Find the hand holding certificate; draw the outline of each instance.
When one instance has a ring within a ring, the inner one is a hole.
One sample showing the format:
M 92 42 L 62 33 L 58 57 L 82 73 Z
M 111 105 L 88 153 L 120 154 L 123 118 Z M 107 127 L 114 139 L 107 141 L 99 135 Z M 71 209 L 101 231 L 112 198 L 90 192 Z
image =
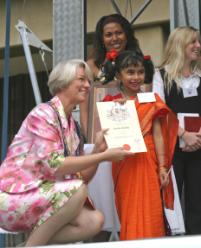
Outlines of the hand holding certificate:
M 127 150 L 134 153 L 145 152 L 147 151 L 142 134 L 136 109 L 133 100 L 128 100 L 124 105 L 120 104 L 117 102 L 96 102 L 99 115 L 101 125 L 102 129 L 109 129 L 105 137 L 107 144 L 109 148 L 122 147 Z

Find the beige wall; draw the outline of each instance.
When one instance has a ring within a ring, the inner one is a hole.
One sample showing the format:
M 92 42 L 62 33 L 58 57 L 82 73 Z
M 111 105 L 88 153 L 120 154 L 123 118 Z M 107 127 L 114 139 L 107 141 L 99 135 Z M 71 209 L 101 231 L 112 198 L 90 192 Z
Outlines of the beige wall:
M 11 0 L 11 29 L 10 42 L 11 46 L 21 44 L 21 40 L 20 40 L 18 31 L 16 30 L 15 26 L 18 22 L 19 19 L 25 22 L 28 27 L 42 40 L 47 40 L 52 38 L 52 0 Z M 0 48 L 4 47 L 5 43 L 5 0 L 0 0 L 0 19 L 1 27 L 0 44 Z
M 52 0 L 11 0 L 11 33 L 10 37 L 11 41 L 11 48 L 15 47 L 15 51 L 22 47 L 22 45 L 19 34 L 15 27 L 19 19 L 25 22 L 28 27 L 43 41 L 50 40 L 52 39 L 52 25 L 53 21 L 52 12 Z M 134 25 L 136 27 L 135 36 L 139 39 L 140 45 L 145 54 L 150 54 L 157 66 L 160 62 L 163 53 L 164 43 L 162 23 L 169 21 L 169 0 L 153 0 L 137 20 Z M 87 0 L 87 32 L 89 33 L 94 32 L 97 21 L 101 16 L 115 12 L 110 0 Z M 3 74 L 3 50 L 5 42 L 5 0 L 0 0 L 0 21 L 1 25 L 0 46 L 1 55 L 0 62 L 0 78 Z M 28 73 L 26 62 L 22 52 L 18 56 L 11 54 L 11 62 L 10 71 L 11 75 L 14 75 L 22 73 Z M 40 59 L 39 55 L 35 54 L 33 57 L 35 67 L 37 71 L 44 70 L 44 67 Z M 129 19 L 131 19 L 130 12 L 125 13 L 125 8 L 126 0 L 117 0 L 123 15 Z M 144 0 L 132 0 L 132 8 L 135 13 L 144 2 Z M 52 65 L 52 59 L 50 55 L 47 55 L 46 60 L 50 69 Z
M 25 56 L 19 56 L 17 57 L 12 57 L 10 60 L 10 75 L 27 74 L 28 72 L 28 67 L 26 61 Z M 33 54 L 32 57 L 33 62 L 35 70 L 38 72 L 43 71 L 45 71 L 45 66 L 43 63 L 39 54 Z M 46 56 L 46 64 L 48 68 L 51 68 L 52 66 L 52 55 L 48 54 Z M 0 77 L 4 76 L 3 75 L 3 60 L 0 60 Z
M 19 53 L 16 50 L 21 50 L 22 44 L 19 34 L 15 26 L 18 22 L 19 19 L 25 22 L 26 25 L 42 40 L 48 40 L 52 39 L 52 0 L 30 0 L 26 1 L 22 0 L 11 0 L 11 24 L 10 40 L 11 48 L 15 47 L 15 52 L 15 53 Z M 12 54 L 12 50 L 11 49 L 10 70 L 10 74 L 15 75 L 23 73 L 28 73 L 27 64 L 23 53 L 18 56 Z M 1 55 L 3 55 L 3 49 L 5 45 L 5 27 L 6 29 L 5 20 L 5 0 L 0 0 L 0 23 L 2 24 L 1 28 L 0 43 Z M 44 66 L 38 53 L 33 56 L 33 61 L 36 71 L 40 71 L 44 70 Z M 52 65 L 52 60 L 51 56 L 47 53 L 47 64 L 50 69 Z M 3 59 L 0 59 L 0 78 L 3 74 Z
M 152 1 L 147 7 L 137 20 L 136 19 L 135 25 L 144 24 L 152 24 L 150 23 L 169 21 L 169 0 L 152 0 Z M 87 24 L 88 32 L 93 32 L 95 28 L 96 23 L 99 19 L 101 16 L 113 13 L 115 13 L 115 11 L 112 5 L 110 0 L 89 0 L 87 2 L 87 6 L 88 22 Z M 131 20 L 131 17 L 129 11 L 128 11 L 126 16 L 125 10 L 126 0 L 117 0 L 116 2 L 119 4 L 121 12 L 128 20 Z M 132 7 L 133 13 L 137 13 L 137 10 L 142 6 L 145 1 L 143 0 L 133 0 L 132 3 Z
M 141 48 L 145 55 L 146 54 L 151 55 L 153 61 L 156 67 L 157 66 L 161 63 L 161 61 L 164 49 L 164 43 L 163 30 L 162 26 L 158 25 L 154 26 L 145 27 L 140 29 L 137 29 L 135 33 L 137 38 L 138 38 L 140 45 Z

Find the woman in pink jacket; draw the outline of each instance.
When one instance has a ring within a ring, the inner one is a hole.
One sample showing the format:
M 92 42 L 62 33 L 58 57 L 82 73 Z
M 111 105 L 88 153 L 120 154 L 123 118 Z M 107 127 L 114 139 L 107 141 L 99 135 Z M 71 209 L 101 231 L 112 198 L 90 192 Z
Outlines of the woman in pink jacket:
M 27 116 L 9 148 L 7 155 L 0 168 L 0 227 L 12 232 L 30 232 L 26 246 L 36 246 L 54 243 L 62 243 L 73 242 L 87 239 L 99 232 L 103 223 L 103 217 L 100 212 L 91 208 L 86 204 L 87 196 L 87 188 L 85 183 L 94 175 L 98 163 L 104 160 L 119 160 L 129 153 L 120 148 L 111 149 L 107 149 L 103 136 L 104 131 L 100 132 L 97 136 L 96 142 L 92 154 L 88 155 L 83 155 L 83 141 L 79 126 L 74 120 L 71 113 L 77 104 L 85 100 L 88 94 L 90 85 L 91 73 L 87 64 L 81 60 L 72 60 L 58 64 L 50 74 L 48 83 L 49 89 L 53 97 L 49 102 L 40 104 L 33 109 Z

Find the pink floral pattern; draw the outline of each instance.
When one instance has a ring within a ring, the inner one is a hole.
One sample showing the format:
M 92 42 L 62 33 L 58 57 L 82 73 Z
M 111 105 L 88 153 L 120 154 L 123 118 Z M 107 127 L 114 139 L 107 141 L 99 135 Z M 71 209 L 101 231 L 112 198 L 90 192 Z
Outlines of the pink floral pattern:
M 76 191 L 84 182 L 75 175 L 67 175 L 65 181 L 57 181 L 55 177 L 55 173 L 57 169 L 61 164 L 64 159 L 64 150 L 61 129 L 59 125 L 58 118 L 53 108 L 44 102 L 33 109 L 24 121 L 8 150 L 7 156 L 0 168 L 0 219 L 1 220 L 0 226 L 5 229 L 11 231 L 23 231 L 28 230 L 42 223 L 61 207 Z M 70 153 L 74 155 L 80 141 L 76 132 L 75 124 L 71 115 L 67 120 L 62 104 L 56 95 L 51 101 L 52 105 L 56 108 L 59 114 Z

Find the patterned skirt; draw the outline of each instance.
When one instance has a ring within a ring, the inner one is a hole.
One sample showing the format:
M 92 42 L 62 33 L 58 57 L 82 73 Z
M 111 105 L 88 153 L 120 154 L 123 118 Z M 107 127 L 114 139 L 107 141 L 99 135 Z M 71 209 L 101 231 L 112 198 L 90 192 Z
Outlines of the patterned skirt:
M 43 223 L 51 216 L 55 214 L 70 198 L 81 186 L 84 182 L 80 179 L 73 179 L 71 180 L 59 181 L 55 182 L 45 181 L 36 189 L 21 193 L 12 193 L 0 192 L 0 227 L 6 230 L 13 232 L 23 232 L 31 230 L 37 227 Z

